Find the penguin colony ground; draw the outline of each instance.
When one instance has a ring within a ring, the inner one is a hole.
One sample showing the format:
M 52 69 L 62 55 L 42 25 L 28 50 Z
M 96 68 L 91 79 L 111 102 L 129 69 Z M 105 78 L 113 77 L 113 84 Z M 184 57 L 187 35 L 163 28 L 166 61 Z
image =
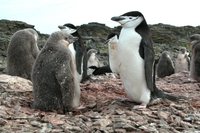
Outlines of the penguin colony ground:
M 32 55 L 31 60 L 33 62 L 24 64 L 30 64 L 23 68 L 24 70 L 29 69 L 26 72 L 18 75 L 30 79 L 30 73 L 32 68 L 32 74 L 31 79 L 33 83 L 33 93 L 34 99 L 33 108 L 40 109 L 46 111 L 51 111 L 55 110 L 65 112 L 70 111 L 79 106 L 80 100 L 80 81 L 85 79 L 87 75 L 87 62 L 88 60 L 85 47 L 82 42 L 81 37 L 78 33 L 76 27 L 71 24 L 67 24 L 58 27 L 62 30 L 60 31 L 52 33 L 40 53 L 37 46 L 37 35 L 35 31 L 31 29 L 25 29 L 14 34 L 11 40 L 8 50 L 8 73 L 12 75 L 11 66 L 18 67 L 23 63 L 17 64 L 13 64 L 11 63 L 26 61 L 30 59 L 24 59 L 22 55 Z M 145 108 L 153 98 L 164 98 L 172 100 L 176 100 L 180 97 L 173 96 L 165 93 L 156 87 L 155 80 L 155 70 L 153 42 L 151 36 L 150 30 L 142 13 L 137 11 L 131 11 L 118 16 L 112 17 L 111 20 L 118 22 L 122 27 L 119 35 L 112 33 L 108 35 L 107 42 L 109 53 L 109 65 L 107 66 L 99 67 L 91 66 L 97 74 L 108 72 L 113 72 L 119 74 L 125 88 L 126 95 L 132 100 L 141 104 L 133 108 Z M 197 69 L 200 65 L 195 62 L 199 62 L 199 37 L 196 38 L 192 39 L 193 54 L 190 73 L 194 79 L 199 80 L 200 73 Z M 19 41 L 26 53 L 22 53 L 22 48 L 19 48 L 14 44 Z M 20 40 L 21 34 L 29 36 L 24 40 Z M 18 51 L 12 50 L 16 47 L 20 50 Z M 12 54 L 16 52 L 18 56 Z M 15 61 L 11 58 L 18 60 L 21 61 Z

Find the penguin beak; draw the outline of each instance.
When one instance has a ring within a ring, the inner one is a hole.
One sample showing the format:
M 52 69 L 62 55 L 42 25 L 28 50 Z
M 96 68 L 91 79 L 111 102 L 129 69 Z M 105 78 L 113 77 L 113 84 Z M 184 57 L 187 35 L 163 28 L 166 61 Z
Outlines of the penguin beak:
M 60 26 L 59 24 L 58 28 L 62 30 L 63 29 L 65 29 L 65 26 Z
M 112 17 L 111 20 L 116 21 L 118 21 L 116 22 L 126 19 L 124 17 L 120 16 L 114 16 L 116 17 Z

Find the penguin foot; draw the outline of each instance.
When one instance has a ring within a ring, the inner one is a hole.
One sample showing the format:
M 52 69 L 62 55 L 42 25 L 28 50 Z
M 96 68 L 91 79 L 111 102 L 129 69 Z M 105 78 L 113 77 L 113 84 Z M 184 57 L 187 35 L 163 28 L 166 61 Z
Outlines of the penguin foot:
M 164 93 L 166 92 L 159 90 L 157 87 L 155 92 L 154 90 L 154 94 L 153 92 L 151 96 L 152 99 L 151 100 L 158 98 L 171 100 L 172 101 L 179 101 L 181 99 L 186 99 L 186 97 L 182 96 L 175 96 L 170 94 Z
M 150 106 L 160 104 L 161 104 L 163 100 L 161 99 L 163 98 L 158 98 L 151 100 L 149 104 L 147 105 Z
M 182 82 L 185 83 L 197 83 L 199 82 L 191 78 L 189 78 L 185 81 Z
M 85 83 L 86 81 L 91 80 L 91 77 L 88 75 L 84 77 L 81 81 L 81 83 Z
M 121 99 L 116 99 L 116 101 L 115 102 L 121 105 L 130 107 L 131 106 L 135 105 L 136 103 L 137 105 L 139 104 L 135 102 L 128 98 L 119 98 Z
M 134 106 L 133 109 L 136 110 L 141 110 L 146 109 L 147 105 L 146 103 L 142 103 L 142 104 Z
M 130 102 L 128 103 L 133 103 L 133 101 L 131 99 L 127 98 L 120 98 L 116 100 L 123 103 Z

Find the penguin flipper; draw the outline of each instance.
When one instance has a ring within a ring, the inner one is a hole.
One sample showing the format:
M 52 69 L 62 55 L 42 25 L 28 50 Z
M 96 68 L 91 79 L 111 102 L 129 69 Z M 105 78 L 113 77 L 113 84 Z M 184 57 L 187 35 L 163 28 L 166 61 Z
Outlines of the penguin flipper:
M 157 88 L 155 82 L 155 71 L 156 65 L 154 61 L 154 52 L 152 44 L 153 43 L 149 44 L 145 43 L 145 41 L 141 42 L 143 43 L 143 47 L 144 55 L 143 54 L 145 65 L 144 64 L 145 70 L 145 76 L 148 89 L 152 92 L 151 95 L 151 100 L 157 98 L 168 99 L 174 101 L 176 101 L 180 99 L 184 99 L 184 97 L 179 96 L 181 97 L 174 96 L 170 94 L 168 94 Z
M 188 66 L 188 70 L 190 70 L 190 59 L 187 54 L 186 56 L 185 54 L 185 57 L 187 61 Z
M 145 77 L 147 85 L 147 87 L 151 90 L 149 91 L 154 91 L 153 75 L 153 71 L 154 57 L 154 52 L 152 44 L 149 44 L 143 40 L 142 39 L 142 43 L 141 41 L 143 47 L 144 53 L 143 58 L 144 56 L 144 61 Z

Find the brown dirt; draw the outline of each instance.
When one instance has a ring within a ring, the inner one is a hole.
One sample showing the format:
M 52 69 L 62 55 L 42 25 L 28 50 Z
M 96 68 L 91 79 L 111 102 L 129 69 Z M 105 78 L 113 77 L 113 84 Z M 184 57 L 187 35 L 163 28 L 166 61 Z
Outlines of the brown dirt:
M 123 100 L 127 98 L 123 88 L 121 80 L 110 75 L 92 77 L 92 79 L 81 85 L 81 104 L 80 108 L 66 114 L 59 114 L 56 112 L 44 112 L 30 108 L 33 100 L 32 96 L 32 92 L 30 88 L 31 84 L 30 82 L 26 83 L 29 85 L 21 85 L 21 82 L 9 82 L 0 80 L 0 132 L 50 132 L 81 132 L 104 133 L 117 132 L 115 133 L 138 132 L 160 132 L 164 133 L 185 132 L 200 132 L 200 84 L 194 81 L 189 79 L 188 72 L 182 72 L 160 79 L 158 78 L 156 83 L 158 87 L 163 89 L 166 92 L 179 96 L 185 96 L 186 98 L 176 102 L 167 100 L 155 99 L 146 109 L 140 110 L 133 110 L 135 103 L 134 103 Z M 19 86 L 14 88 L 13 85 Z

